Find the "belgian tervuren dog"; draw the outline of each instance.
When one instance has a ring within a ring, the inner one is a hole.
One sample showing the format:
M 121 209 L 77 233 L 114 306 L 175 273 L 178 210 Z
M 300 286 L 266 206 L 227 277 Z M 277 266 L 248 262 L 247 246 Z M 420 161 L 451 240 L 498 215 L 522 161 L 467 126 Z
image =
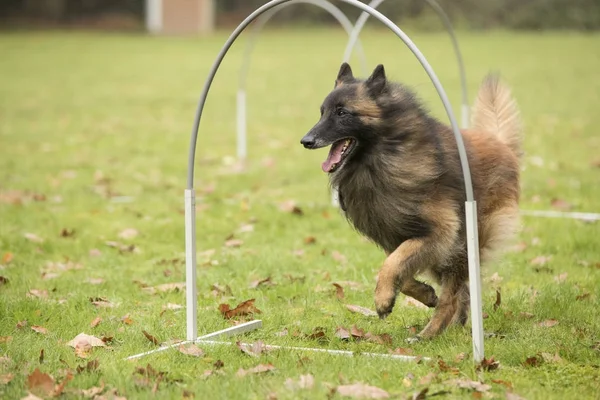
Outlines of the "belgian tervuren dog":
M 381 247 L 388 254 L 378 274 L 375 292 L 375 305 L 380 318 L 386 317 L 392 310 L 399 291 L 435 309 L 434 316 L 418 336 L 424 338 L 434 337 L 452 323 L 464 324 L 468 318 L 469 298 L 465 221 L 465 188 L 456 142 L 450 127 L 433 118 L 407 87 L 387 80 L 383 65 L 377 66 L 370 77 L 364 80 L 354 78 L 350 66 L 344 62 L 339 71 L 334 88 L 321 105 L 321 119 L 300 141 L 306 148 L 315 149 L 331 145 L 331 149 L 321 168 L 329 174 L 331 185 L 339 190 L 340 205 L 354 227 Z M 519 181 L 521 144 L 521 129 L 518 108 L 508 89 L 495 75 L 487 76 L 480 88 L 472 113 L 472 128 L 461 131 L 468 155 L 478 212 L 480 257 L 482 264 L 515 232 L 518 222 Z M 417 274 L 427 274 L 442 287 L 439 298 L 431 286 L 415 279 Z

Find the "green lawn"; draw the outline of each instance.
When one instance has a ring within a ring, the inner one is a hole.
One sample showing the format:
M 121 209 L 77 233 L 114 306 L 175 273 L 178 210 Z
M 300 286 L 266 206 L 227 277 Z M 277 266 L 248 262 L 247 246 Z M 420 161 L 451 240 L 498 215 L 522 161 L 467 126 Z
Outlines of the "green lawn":
M 13 399 L 27 396 L 29 380 L 35 393 L 48 395 L 51 382 L 40 392 L 40 375 L 31 375 L 36 368 L 64 385 L 63 398 L 94 397 L 84 390 L 103 386 L 104 399 L 116 394 L 129 398 L 265 399 L 342 398 L 344 386 L 359 382 L 381 388 L 394 398 L 410 398 L 428 388 L 427 396 L 457 398 L 600 399 L 600 223 L 524 217 L 518 249 L 484 271 L 486 354 L 501 363 L 494 371 L 476 371 L 471 360 L 470 328 L 453 328 L 437 339 L 408 346 L 404 340 L 426 323 L 432 311 L 411 305 L 401 296 L 393 314 L 385 321 L 347 311 L 346 304 L 373 308 L 374 277 L 385 255 L 358 235 L 329 203 L 327 178 L 319 166 L 327 151 L 305 151 L 298 141 L 317 119 L 320 102 L 332 87 L 346 40 L 341 29 L 265 31 L 256 47 L 248 81 L 249 161 L 241 174 L 235 164 L 235 92 L 245 42 L 243 37 L 231 50 L 214 82 L 200 130 L 197 155 L 196 185 L 198 194 L 198 298 L 200 334 L 232 326 L 217 310 L 220 303 L 235 305 L 253 297 L 265 327 L 242 338 L 247 342 L 385 353 L 395 349 L 433 359 L 421 363 L 281 350 L 249 356 L 234 346 L 201 346 L 205 354 L 198 358 L 172 350 L 132 362 L 122 358 L 157 347 L 143 335 L 142 330 L 164 342 L 185 337 L 185 311 L 171 305 L 185 305 L 184 292 L 147 289 L 184 280 L 184 240 L 183 201 L 189 134 L 199 93 L 209 68 L 228 32 L 192 39 L 82 33 L 3 33 L 0 37 L 0 343 L 0 398 Z M 498 69 L 513 88 L 522 110 L 526 133 L 522 209 L 568 208 L 574 211 L 600 212 L 600 78 L 600 36 L 576 34 L 459 33 L 472 97 L 483 75 Z M 446 121 L 439 99 L 423 71 L 402 44 L 386 31 L 369 30 L 362 36 L 370 68 L 383 62 L 390 77 L 414 86 L 436 115 Z M 458 112 L 460 82 L 449 40 L 443 33 L 420 33 L 412 37 L 433 65 Z M 339 339 L 336 328 L 353 326 L 376 335 L 391 334 L 392 344 Z M 67 343 L 81 332 L 113 340 L 80 357 Z M 238 370 L 272 363 L 274 371 L 239 377 Z M 301 389 L 285 381 L 309 374 L 315 378 L 312 387 Z M 482 382 L 481 393 L 464 387 L 470 380 Z M 269 277 L 273 284 L 250 288 L 251 282 Z M 238 248 L 224 245 L 231 236 L 244 242 Z M 341 284 L 346 296 L 339 300 L 333 282 Z M 501 288 L 501 306 L 495 310 L 496 286 Z M 211 288 L 215 284 L 232 289 L 224 294 Z M 288 211 L 293 200 L 303 215 Z

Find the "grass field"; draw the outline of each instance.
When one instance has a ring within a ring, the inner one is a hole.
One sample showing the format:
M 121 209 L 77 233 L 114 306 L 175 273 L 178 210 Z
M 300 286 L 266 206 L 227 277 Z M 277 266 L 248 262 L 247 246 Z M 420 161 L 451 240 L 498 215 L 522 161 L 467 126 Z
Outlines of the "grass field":
M 231 327 L 217 309 L 222 302 L 234 306 L 253 297 L 265 327 L 244 337 L 243 341 L 383 353 L 394 351 L 433 358 L 415 362 L 285 351 L 248 355 L 233 346 L 200 346 L 205 354 L 196 357 L 173 350 L 131 362 L 122 358 L 157 347 L 141 331 L 164 343 L 185 337 L 184 292 L 171 289 L 184 280 L 183 194 L 189 135 L 197 99 L 209 67 L 228 33 L 193 39 L 79 33 L 3 33 L 0 37 L 0 337 L 0 398 L 19 399 L 31 392 L 45 398 L 62 391 L 62 398 L 123 396 L 129 398 L 265 399 L 342 398 L 349 384 L 362 383 L 383 389 L 393 398 L 453 398 L 600 399 L 600 223 L 523 217 L 523 230 L 512 253 L 484 270 L 486 356 L 499 361 L 499 368 L 478 372 L 472 365 L 470 328 L 453 328 L 437 339 L 409 345 L 404 340 L 425 324 L 432 313 L 400 298 L 393 314 L 384 321 L 348 311 L 347 304 L 373 308 L 374 277 L 385 255 L 358 235 L 328 202 L 327 178 L 319 167 L 327 151 L 308 152 L 298 141 L 317 120 L 320 103 L 332 86 L 346 40 L 341 30 L 266 30 L 255 48 L 248 85 L 249 159 L 241 173 L 235 161 L 235 92 L 245 41 L 238 41 L 218 72 L 201 125 L 197 152 L 199 333 Z M 471 98 L 485 73 L 498 69 L 511 85 L 522 110 L 526 132 L 522 208 L 600 212 L 600 78 L 600 35 L 568 34 L 460 33 L 459 38 L 464 52 Z M 384 62 L 389 76 L 415 87 L 436 116 L 446 120 L 439 101 L 423 70 L 399 41 L 385 31 L 369 30 L 362 36 L 370 68 Z M 458 112 L 459 96 L 458 73 L 448 38 L 442 33 L 420 33 L 413 37 L 437 72 Z M 75 350 L 66 344 L 80 332 L 107 339 L 107 347 Z M 375 334 L 382 340 L 343 340 L 337 327 L 352 328 Z M 259 364 L 273 364 L 273 371 L 237 376 Z M 344 299 L 338 298 L 333 282 L 344 288 Z M 501 290 L 501 306 L 495 307 L 497 287 Z M 252 288 L 253 282 L 271 277 L 271 281 Z

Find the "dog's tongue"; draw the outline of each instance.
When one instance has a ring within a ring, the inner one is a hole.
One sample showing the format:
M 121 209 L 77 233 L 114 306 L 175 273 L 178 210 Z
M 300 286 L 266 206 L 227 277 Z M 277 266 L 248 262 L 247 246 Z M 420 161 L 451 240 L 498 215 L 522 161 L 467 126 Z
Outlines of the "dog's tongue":
M 340 140 L 332 145 L 329 152 L 327 159 L 322 163 L 322 170 L 325 172 L 330 172 L 334 165 L 340 162 L 342 157 L 342 151 L 344 144 L 344 140 Z

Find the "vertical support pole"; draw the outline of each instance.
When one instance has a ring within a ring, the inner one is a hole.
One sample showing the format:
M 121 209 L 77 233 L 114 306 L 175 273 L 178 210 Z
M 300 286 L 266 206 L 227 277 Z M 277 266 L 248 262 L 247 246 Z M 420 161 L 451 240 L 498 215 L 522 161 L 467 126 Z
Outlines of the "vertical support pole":
M 470 123 L 470 108 L 468 104 L 462 104 L 461 109 L 461 126 L 463 129 L 467 129 L 469 127 Z
M 481 277 L 479 267 L 479 252 L 477 220 L 477 208 L 476 201 L 467 201 L 465 204 L 466 218 L 467 242 L 469 273 L 470 299 L 472 332 L 473 354 L 474 362 L 479 363 L 483 360 L 484 354 L 484 344 L 483 327 L 482 308 Z
M 197 332 L 197 293 L 196 280 L 197 276 L 196 269 L 196 232 L 195 209 L 195 193 L 194 189 L 185 189 L 185 234 L 186 256 L 186 340 L 194 340 L 198 337 Z
M 162 9 L 163 7 L 162 0 L 146 0 L 145 5 L 145 16 L 146 28 L 150 33 L 154 34 L 158 34 L 162 31 L 163 23 L 163 14 Z
M 339 193 L 337 188 L 336 187 L 332 187 L 331 198 L 331 203 L 333 207 L 339 207 Z
M 247 139 L 246 106 L 246 93 L 244 89 L 240 89 L 237 93 L 237 156 L 239 160 L 245 160 L 247 156 Z

